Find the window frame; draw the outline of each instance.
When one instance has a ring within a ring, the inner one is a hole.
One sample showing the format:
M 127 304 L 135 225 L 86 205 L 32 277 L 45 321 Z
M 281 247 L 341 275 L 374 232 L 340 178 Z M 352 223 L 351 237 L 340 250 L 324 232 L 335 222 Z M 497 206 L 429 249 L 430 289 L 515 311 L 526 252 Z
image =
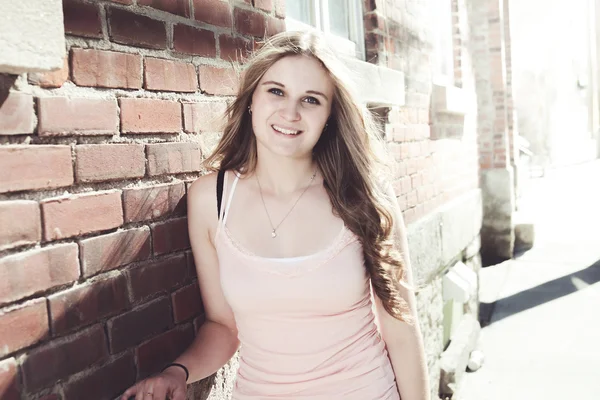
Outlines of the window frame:
M 365 61 L 365 45 L 362 0 L 346 0 L 350 3 L 348 8 L 349 22 L 348 26 L 350 39 L 330 33 L 329 10 L 329 0 L 311 0 L 311 17 L 314 18 L 314 26 L 310 25 L 286 15 L 285 23 L 286 25 L 286 30 L 317 30 L 323 32 L 327 39 L 334 48 L 344 55 L 356 58 Z M 297 1 L 308 1 L 306 0 L 294 0 Z

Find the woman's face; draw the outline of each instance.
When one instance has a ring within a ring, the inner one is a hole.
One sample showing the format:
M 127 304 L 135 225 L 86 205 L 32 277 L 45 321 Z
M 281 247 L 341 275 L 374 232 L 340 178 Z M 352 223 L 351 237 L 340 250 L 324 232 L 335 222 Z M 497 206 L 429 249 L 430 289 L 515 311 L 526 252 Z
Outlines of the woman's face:
M 312 155 L 312 150 L 319 139 L 330 114 L 334 87 L 333 83 L 322 65 L 315 58 L 300 55 L 284 57 L 272 65 L 263 76 L 253 94 L 251 107 L 253 129 L 257 140 L 258 152 L 267 151 L 277 155 L 295 158 L 302 158 Z

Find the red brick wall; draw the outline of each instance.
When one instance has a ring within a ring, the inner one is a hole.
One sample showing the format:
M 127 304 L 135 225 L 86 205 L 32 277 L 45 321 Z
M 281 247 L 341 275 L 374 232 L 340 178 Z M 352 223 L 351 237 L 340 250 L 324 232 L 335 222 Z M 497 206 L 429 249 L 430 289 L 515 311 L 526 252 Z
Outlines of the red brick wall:
M 467 22 L 466 7 L 465 0 L 451 0 L 452 20 L 452 39 L 454 62 L 454 85 L 458 87 L 462 87 L 463 69 L 463 57 L 467 52 L 464 46 L 466 41 L 465 35 L 468 23 Z
M 480 142 L 480 169 L 485 170 L 499 168 L 506 168 L 514 157 L 511 152 L 512 134 L 512 85 L 510 81 L 510 54 L 506 52 L 510 49 L 509 32 L 505 31 L 508 26 L 508 10 L 504 13 L 505 0 L 489 0 L 486 5 L 487 28 L 489 32 L 482 32 L 473 39 L 477 48 L 490 57 L 489 70 L 489 79 L 492 91 L 493 107 L 480 111 L 490 129 L 483 130 L 479 138 Z
M 188 346 L 203 315 L 187 233 L 185 200 L 187 184 L 201 174 L 200 162 L 207 144 L 218 134 L 227 99 L 236 92 L 237 81 L 232 64 L 257 38 L 283 30 L 284 5 L 279 0 L 247 1 L 195 0 L 107 0 L 95 1 L 63 0 L 68 57 L 62 70 L 51 73 L 0 77 L 0 399 L 111 399 L 136 380 L 156 371 Z
M 378 65 L 402 71 L 405 75 L 406 104 L 401 107 L 393 107 L 387 115 L 386 132 L 389 147 L 398 164 L 394 186 L 407 223 L 413 222 L 426 215 L 439 206 L 478 186 L 477 149 L 475 125 L 466 126 L 464 115 L 438 114 L 431 107 L 433 49 L 431 32 L 426 29 L 432 13 L 427 3 L 414 1 L 364 0 L 367 60 Z M 464 51 L 459 28 L 467 22 L 458 19 L 465 12 L 463 1 L 454 0 L 452 13 L 448 17 L 452 19 L 454 33 L 453 42 L 455 46 L 455 86 L 462 86 L 463 75 L 461 57 Z M 437 132 L 444 132 L 453 139 L 441 139 Z M 472 75 L 463 78 L 472 80 Z
M 518 152 L 515 137 L 515 125 L 513 90 L 512 67 L 512 50 L 510 24 L 510 17 L 509 0 L 503 0 L 503 15 L 504 37 L 505 60 L 506 78 L 506 97 L 507 119 L 508 141 L 508 149 L 510 161 L 513 166 L 516 164 L 515 158 L 518 160 Z

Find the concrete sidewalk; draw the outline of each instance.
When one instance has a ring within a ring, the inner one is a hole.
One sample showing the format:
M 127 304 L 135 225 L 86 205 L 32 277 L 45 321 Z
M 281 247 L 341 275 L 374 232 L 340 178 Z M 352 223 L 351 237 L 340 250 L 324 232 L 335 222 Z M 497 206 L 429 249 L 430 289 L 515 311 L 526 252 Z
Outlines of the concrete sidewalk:
M 479 347 L 485 354 L 484 366 L 476 372 L 467 374 L 462 382 L 457 398 L 463 400 L 600 400 L 600 162 L 593 163 L 549 171 L 546 177 L 534 180 L 521 209 L 536 225 L 536 240 L 534 248 L 517 258 L 482 270 L 480 292 L 483 309 L 490 313 L 482 317 L 483 328 Z

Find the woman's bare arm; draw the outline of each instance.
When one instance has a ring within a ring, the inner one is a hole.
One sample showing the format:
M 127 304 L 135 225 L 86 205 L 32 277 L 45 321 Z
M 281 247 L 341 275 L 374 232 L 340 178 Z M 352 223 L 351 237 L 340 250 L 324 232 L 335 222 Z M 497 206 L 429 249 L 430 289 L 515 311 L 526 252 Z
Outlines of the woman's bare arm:
M 382 336 L 385 342 L 396 379 L 397 384 L 402 400 L 430 400 L 430 390 L 428 373 L 422 337 L 416 310 L 416 301 L 414 291 L 401 285 L 400 294 L 407 303 L 414 322 L 411 324 L 397 320 L 384 309 L 381 300 L 375 295 L 375 307 Z M 412 271 L 409 256 L 406 229 L 403 218 L 392 189 L 389 194 L 394 201 L 394 222 L 397 247 L 402 255 L 405 269 L 406 282 L 412 287 L 413 283 Z
M 229 361 L 238 348 L 237 329 L 232 311 L 221 290 L 218 261 L 215 248 L 212 242 L 212 234 L 215 230 L 218 222 L 216 206 L 216 173 L 198 178 L 190 187 L 188 194 L 188 228 L 205 314 L 205 322 L 201 325 L 193 342 L 174 362 L 185 365 L 189 371 L 188 383 L 204 379 L 217 371 Z M 142 399 L 145 393 L 153 393 L 154 398 L 160 398 L 185 399 L 185 371 L 176 366 L 166 369 L 163 373 L 140 382 L 125 392 L 122 398 L 127 399 L 131 396 Z
M 192 345 L 175 361 L 188 367 L 190 374 L 189 382 L 193 382 L 210 376 L 223 366 L 234 354 L 238 348 L 237 329 L 232 311 L 225 298 L 221 289 L 218 260 L 211 235 L 215 230 L 218 223 L 216 201 L 216 173 L 199 178 L 191 185 L 188 192 L 188 228 L 205 314 L 205 321 L 200 328 Z

